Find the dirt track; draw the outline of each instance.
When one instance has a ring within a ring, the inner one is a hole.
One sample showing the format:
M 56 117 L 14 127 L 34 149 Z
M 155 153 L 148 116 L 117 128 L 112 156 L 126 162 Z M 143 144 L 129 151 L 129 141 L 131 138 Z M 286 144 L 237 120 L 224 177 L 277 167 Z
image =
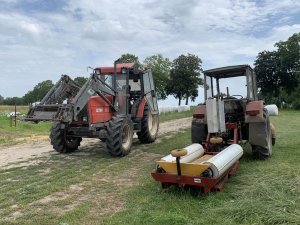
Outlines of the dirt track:
M 39 162 L 38 158 L 50 156 L 52 154 L 57 154 L 53 150 L 52 146 L 50 145 L 49 141 L 41 141 L 43 142 L 33 143 L 21 144 L 6 148 L 0 147 L 0 168 L 7 168 L 26 165 L 34 164 Z M 175 132 L 179 130 L 179 129 L 183 129 L 187 128 L 191 126 L 191 118 L 184 118 L 165 122 L 160 124 L 159 132 L 159 136 L 171 132 Z M 80 148 L 84 148 L 86 146 L 98 140 L 92 139 L 84 139 L 82 143 Z

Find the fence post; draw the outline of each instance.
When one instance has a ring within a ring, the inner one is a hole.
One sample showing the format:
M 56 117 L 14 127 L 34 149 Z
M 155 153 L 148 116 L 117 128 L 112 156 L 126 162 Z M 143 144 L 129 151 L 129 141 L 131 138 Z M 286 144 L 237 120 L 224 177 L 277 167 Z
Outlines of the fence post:
M 16 128 L 17 119 L 16 116 L 17 118 L 16 114 L 16 110 L 17 112 L 16 107 L 16 103 L 15 106 L 15 115 L 14 113 L 15 126 Z

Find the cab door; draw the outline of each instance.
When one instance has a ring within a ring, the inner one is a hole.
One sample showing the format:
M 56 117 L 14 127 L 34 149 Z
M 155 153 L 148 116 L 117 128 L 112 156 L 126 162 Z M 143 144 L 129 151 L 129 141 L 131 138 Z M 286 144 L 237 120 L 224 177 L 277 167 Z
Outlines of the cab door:
M 143 81 L 144 93 L 147 103 L 150 108 L 150 111 L 153 113 L 157 113 L 158 111 L 157 99 L 156 95 L 155 88 L 153 80 L 153 78 L 151 70 L 148 70 L 144 72 L 143 77 Z

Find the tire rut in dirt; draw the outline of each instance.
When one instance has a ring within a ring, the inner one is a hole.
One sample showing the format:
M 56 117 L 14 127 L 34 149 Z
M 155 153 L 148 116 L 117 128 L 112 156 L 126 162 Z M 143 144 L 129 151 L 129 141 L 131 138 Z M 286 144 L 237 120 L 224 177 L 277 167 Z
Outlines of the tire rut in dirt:
M 56 151 L 60 153 L 69 153 L 73 152 L 78 149 L 82 140 L 82 138 L 78 137 L 69 137 L 66 135 L 66 131 L 65 129 L 61 129 L 61 123 L 52 123 L 52 126 L 50 132 L 50 136 L 51 144 Z
M 109 153 L 114 156 L 123 156 L 128 155 L 131 149 L 133 138 L 133 128 L 132 121 L 128 118 L 126 117 L 116 116 L 112 118 L 112 119 L 109 123 L 107 130 L 106 147 Z

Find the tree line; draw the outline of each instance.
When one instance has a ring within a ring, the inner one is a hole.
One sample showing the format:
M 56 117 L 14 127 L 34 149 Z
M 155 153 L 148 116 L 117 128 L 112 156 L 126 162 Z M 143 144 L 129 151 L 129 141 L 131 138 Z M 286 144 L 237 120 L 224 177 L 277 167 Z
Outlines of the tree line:
M 258 53 L 254 63 L 254 67 L 257 77 L 258 96 L 265 100 L 266 104 L 275 104 L 281 107 L 287 107 L 296 109 L 300 109 L 300 33 L 295 33 L 285 41 L 280 41 L 275 44 L 276 49 L 272 51 L 263 51 Z M 151 68 L 156 88 L 157 95 L 159 99 L 166 99 L 168 95 L 173 95 L 178 101 L 179 106 L 184 99 L 187 106 L 189 100 L 194 101 L 198 95 L 198 87 L 203 85 L 203 80 L 201 76 L 202 70 L 202 60 L 196 55 L 192 54 L 180 55 L 172 61 L 160 54 L 149 56 L 141 63 L 136 55 L 128 53 L 121 55 L 119 63 L 136 63 L 142 67 L 146 66 Z M 24 105 L 40 101 L 54 85 L 51 80 L 46 80 L 36 85 L 33 89 L 29 91 L 22 97 L 3 98 L 0 94 L 0 104 L 5 105 Z M 80 86 L 86 82 L 87 78 L 80 76 L 74 79 Z

